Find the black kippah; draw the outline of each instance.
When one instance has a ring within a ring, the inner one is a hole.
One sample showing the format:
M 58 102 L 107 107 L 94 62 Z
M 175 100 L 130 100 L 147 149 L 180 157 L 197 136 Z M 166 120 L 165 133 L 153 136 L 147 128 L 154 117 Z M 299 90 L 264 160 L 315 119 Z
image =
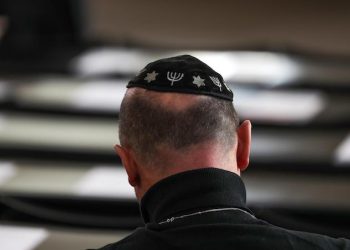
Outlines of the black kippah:
M 128 83 L 127 88 L 139 87 L 151 90 L 166 92 L 175 92 L 195 94 L 203 95 L 207 95 L 231 101 L 233 100 L 233 93 L 223 80 L 222 76 L 200 60 L 190 55 L 183 55 L 179 56 L 158 60 L 148 64 L 137 76 Z

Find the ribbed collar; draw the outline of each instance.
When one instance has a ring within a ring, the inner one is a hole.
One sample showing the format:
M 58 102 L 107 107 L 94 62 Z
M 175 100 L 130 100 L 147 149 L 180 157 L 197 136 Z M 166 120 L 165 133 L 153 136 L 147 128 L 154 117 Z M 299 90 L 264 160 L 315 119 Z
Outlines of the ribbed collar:
M 246 207 L 246 192 L 244 184 L 240 177 L 234 173 L 220 169 L 214 168 L 203 168 L 205 169 L 194 170 L 183 172 L 166 178 L 157 183 L 148 190 L 141 200 L 141 213 L 145 223 L 154 222 L 159 222 L 172 216 L 180 215 L 185 212 L 194 212 L 206 209 L 213 208 L 234 207 L 243 209 L 249 211 Z

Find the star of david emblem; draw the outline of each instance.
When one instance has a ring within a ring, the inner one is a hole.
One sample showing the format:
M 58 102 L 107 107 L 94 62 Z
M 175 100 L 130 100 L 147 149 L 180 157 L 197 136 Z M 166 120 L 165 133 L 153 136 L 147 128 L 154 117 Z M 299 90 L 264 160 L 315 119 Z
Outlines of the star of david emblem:
M 193 76 L 193 84 L 197 86 L 198 88 L 202 86 L 205 86 L 204 80 L 206 79 L 203 79 L 199 76 Z
M 143 79 L 145 80 L 149 83 L 156 80 L 156 78 L 158 74 L 159 73 L 157 73 L 154 71 L 150 72 L 152 73 L 147 73 L 147 76 Z

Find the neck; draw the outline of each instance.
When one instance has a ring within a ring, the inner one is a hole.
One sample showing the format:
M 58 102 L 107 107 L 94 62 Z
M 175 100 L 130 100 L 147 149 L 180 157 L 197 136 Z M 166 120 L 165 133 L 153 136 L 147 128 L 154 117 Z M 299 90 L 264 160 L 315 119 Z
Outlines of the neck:
M 207 144 L 203 145 L 196 145 L 181 151 L 172 150 L 165 147 L 161 149 L 160 157 L 161 161 L 152 166 L 141 167 L 142 171 L 141 172 L 142 185 L 138 188 L 135 189 L 139 201 L 142 198 L 145 192 L 152 186 L 163 179 L 176 174 L 192 170 L 207 168 L 213 168 L 225 170 L 240 175 L 235 156 L 235 149 L 229 152 L 225 153 L 217 146 L 213 144 Z M 155 171 L 149 171 L 149 169 L 155 169 Z
M 213 167 L 233 172 L 239 175 L 239 171 L 235 157 L 235 148 L 229 152 L 224 152 L 228 150 L 223 150 L 222 146 L 220 146 L 215 143 L 206 143 L 203 144 L 192 146 L 183 150 L 175 150 L 167 148 L 162 149 L 161 155 L 160 159 L 167 159 L 162 161 L 165 166 L 159 163 L 160 169 L 164 170 L 164 177 L 190 170 L 200 169 L 202 168 Z

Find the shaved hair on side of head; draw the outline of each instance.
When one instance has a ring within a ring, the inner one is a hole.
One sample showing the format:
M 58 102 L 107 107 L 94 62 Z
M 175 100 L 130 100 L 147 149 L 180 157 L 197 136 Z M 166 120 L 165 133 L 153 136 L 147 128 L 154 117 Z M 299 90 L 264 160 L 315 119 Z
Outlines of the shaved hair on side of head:
M 223 151 L 228 150 L 235 144 L 235 135 L 239 122 L 238 117 L 234 108 L 232 102 L 208 96 L 173 93 L 162 93 L 136 88 L 128 90 L 121 105 L 119 120 L 119 135 L 121 145 L 132 149 L 139 158 L 147 165 L 157 167 L 159 161 L 162 161 L 160 151 L 165 148 L 185 153 L 189 147 L 205 143 L 215 143 L 221 146 Z

